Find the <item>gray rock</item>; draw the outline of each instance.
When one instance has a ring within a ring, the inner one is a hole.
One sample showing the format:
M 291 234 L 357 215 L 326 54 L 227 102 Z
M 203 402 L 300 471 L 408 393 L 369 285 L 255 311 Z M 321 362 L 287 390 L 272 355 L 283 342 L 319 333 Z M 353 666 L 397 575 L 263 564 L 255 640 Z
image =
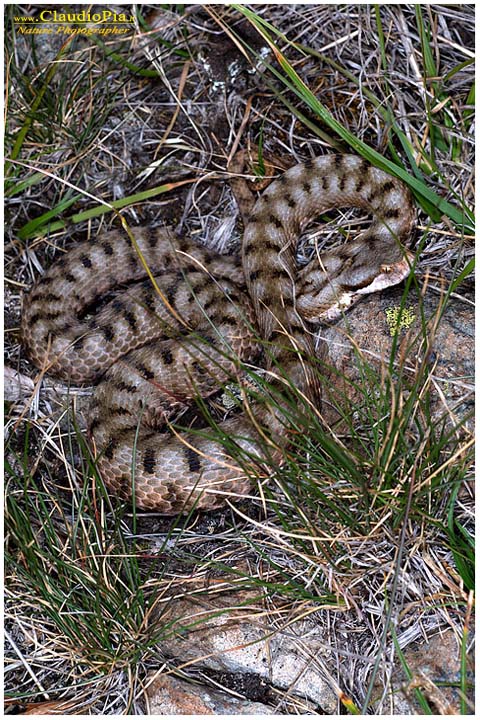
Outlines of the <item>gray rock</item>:
M 187 682 L 176 677 L 162 675 L 152 681 L 146 690 L 150 715 L 266 715 L 275 714 L 275 710 L 265 704 L 234 697 L 224 692 L 201 685 Z
M 166 657 L 174 658 L 195 667 L 236 674 L 256 674 L 259 680 L 267 681 L 269 687 L 279 690 L 278 698 L 295 698 L 308 701 L 306 708 L 311 703 L 323 714 L 336 714 L 339 701 L 334 690 L 335 684 L 327 669 L 334 662 L 320 624 L 307 620 L 296 621 L 286 626 L 279 622 L 269 621 L 265 610 L 258 602 L 258 596 L 250 592 L 240 591 L 215 598 L 215 605 L 212 598 L 191 597 L 176 601 L 162 616 L 162 623 L 171 623 L 172 635 L 162 640 L 162 651 Z

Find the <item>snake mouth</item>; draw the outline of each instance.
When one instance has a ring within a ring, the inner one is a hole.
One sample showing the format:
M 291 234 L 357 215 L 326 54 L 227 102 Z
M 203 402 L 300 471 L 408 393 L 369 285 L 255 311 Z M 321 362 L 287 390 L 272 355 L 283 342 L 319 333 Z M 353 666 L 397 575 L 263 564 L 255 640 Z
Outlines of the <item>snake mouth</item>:
M 376 292 L 398 284 L 408 276 L 412 267 L 412 263 L 414 258 L 413 254 L 407 251 L 406 257 L 395 263 L 381 265 L 380 272 L 373 281 L 364 287 L 357 289 L 352 292 L 356 295 L 361 295 Z

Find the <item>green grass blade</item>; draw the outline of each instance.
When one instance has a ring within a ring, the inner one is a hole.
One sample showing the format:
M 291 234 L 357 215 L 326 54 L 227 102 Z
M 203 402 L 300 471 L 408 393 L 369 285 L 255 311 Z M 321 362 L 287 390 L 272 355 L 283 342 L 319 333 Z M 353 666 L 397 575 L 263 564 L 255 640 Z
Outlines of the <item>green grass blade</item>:
M 47 72 L 44 80 L 30 108 L 24 123 L 19 132 L 15 141 L 11 154 L 11 159 L 14 160 L 18 158 L 27 135 L 35 119 L 35 114 L 41 103 L 44 95 L 50 87 L 54 74 L 57 72 L 61 65 L 60 61 L 74 37 L 72 34 L 65 42 L 58 53 L 56 59 L 51 64 Z M 7 158 L 6 171 L 6 176 L 11 168 Z
M 58 215 L 64 208 L 60 204 L 40 217 L 30 221 L 18 231 L 18 235 L 21 240 L 25 240 L 34 237 L 39 237 L 46 234 L 62 230 L 73 224 L 77 224 L 113 211 L 122 209 L 131 205 L 145 201 L 170 191 L 176 187 L 194 182 L 191 178 L 173 183 L 168 183 L 136 193 L 132 195 L 110 202 L 103 202 L 99 205 L 80 212 L 76 213 L 65 220 L 59 220 L 55 222 L 49 222 L 50 218 Z

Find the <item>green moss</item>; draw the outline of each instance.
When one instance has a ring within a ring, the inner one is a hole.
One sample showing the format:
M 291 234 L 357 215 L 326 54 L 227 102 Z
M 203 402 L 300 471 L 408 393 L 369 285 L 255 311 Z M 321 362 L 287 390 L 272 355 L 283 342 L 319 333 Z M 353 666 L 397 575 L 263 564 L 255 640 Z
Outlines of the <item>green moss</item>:
M 399 306 L 396 306 L 386 309 L 386 320 L 390 331 L 390 335 L 393 337 L 397 329 L 407 329 L 415 322 L 416 318 L 414 307 L 410 306 L 407 308 L 403 308 Z

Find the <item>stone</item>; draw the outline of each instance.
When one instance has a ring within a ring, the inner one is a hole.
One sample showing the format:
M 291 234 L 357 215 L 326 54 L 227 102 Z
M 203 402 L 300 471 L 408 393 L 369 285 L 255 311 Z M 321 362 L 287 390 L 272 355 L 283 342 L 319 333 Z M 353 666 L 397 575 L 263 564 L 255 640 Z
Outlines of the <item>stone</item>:
M 275 714 L 275 709 L 259 702 L 254 702 L 232 696 L 227 693 L 203 685 L 190 682 L 168 675 L 160 675 L 151 682 L 146 690 L 150 715 L 266 715 Z
M 329 672 L 325 669 L 334 662 L 320 623 L 306 619 L 290 622 L 286 627 L 280 622 L 267 622 L 267 614 L 258 595 L 251 592 L 230 590 L 229 594 L 210 597 L 192 596 L 176 601 L 162 613 L 161 622 L 171 630 L 171 635 L 162 639 L 162 652 L 165 657 L 199 668 L 241 675 L 257 675 L 259 684 L 265 681 L 270 688 L 288 692 L 289 699 L 297 698 L 310 704 L 323 714 L 333 714 L 337 712 L 338 700 L 333 683 L 328 683 Z M 282 698 L 283 692 L 278 692 L 278 699 Z

